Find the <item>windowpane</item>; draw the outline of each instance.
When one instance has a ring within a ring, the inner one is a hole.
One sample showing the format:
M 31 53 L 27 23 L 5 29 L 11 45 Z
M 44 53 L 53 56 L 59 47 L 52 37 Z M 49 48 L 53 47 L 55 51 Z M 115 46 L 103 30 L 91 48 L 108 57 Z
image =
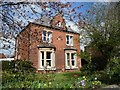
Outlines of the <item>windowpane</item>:
M 74 66 L 75 65 L 75 61 L 73 59 L 72 61 L 72 66 Z
M 46 41 L 46 31 L 42 31 L 42 40 L 45 41 Z
M 47 60 L 47 62 L 46 60 L 47 66 L 51 66 L 51 60 Z
M 44 59 L 44 52 L 42 50 L 41 55 L 42 53 L 42 59 Z
M 71 60 L 72 66 L 75 66 L 75 53 L 71 53 L 71 58 L 72 62 Z
M 70 66 L 70 60 L 68 58 L 67 62 L 67 66 Z
M 70 66 L 70 53 L 67 53 L 67 66 Z
M 70 46 L 74 45 L 73 44 L 73 36 L 70 36 Z
M 51 59 L 51 52 L 46 52 L 46 59 Z
M 66 39 L 66 43 L 69 44 L 69 36 L 67 34 Z
M 42 66 L 44 66 L 44 60 L 42 60 Z
M 70 46 L 73 46 L 73 36 L 67 35 L 66 36 L 66 44 Z
M 45 52 L 41 51 L 41 55 L 42 63 L 41 61 L 43 67 L 44 65 L 44 53 Z
M 67 59 L 70 59 L 70 55 L 71 54 L 67 53 Z
M 48 32 L 48 42 L 51 43 L 52 41 L 52 32 Z
M 46 36 L 46 31 L 43 31 L 43 35 Z
M 56 26 L 61 27 L 62 23 L 60 22 L 58 22 Z
M 71 59 L 75 59 L 75 53 L 71 53 Z
M 52 56 L 51 58 L 52 52 L 46 52 L 46 62 L 47 66 L 51 66 L 51 62 Z

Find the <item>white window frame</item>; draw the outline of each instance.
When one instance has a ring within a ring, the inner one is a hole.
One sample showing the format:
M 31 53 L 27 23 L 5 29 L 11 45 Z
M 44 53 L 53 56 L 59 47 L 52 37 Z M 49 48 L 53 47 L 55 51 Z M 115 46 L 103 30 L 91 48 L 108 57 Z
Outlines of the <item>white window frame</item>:
M 42 41 L 45 42 L 52 43 L 52 33 L 51 31 L 44 30 L 42 32 Z M 43 34 L 44 31 L 46 32 L 46 35 Z M 44 36 L 46 39 L 44 41 Z M 47 34 L 50 33 L 51 33 L 51 34 Z
M 40 53 L 39 55 L 39 59 L 38 63 L 39 61 L 38 70 L 56 70 L 55 65 L 55 53 L 54 49 L 48 48 L 40 48 L 39 53 Z M 40 52 L 44 52 L 44 66 L 42 66 L 42 53 Z M 47 58 L 47 52 L 51 52 L 51 56 L 50 57 L 52 58 L 48 59 Z M 51 60 L 51 66 L 48 66 L 47 64 L 47 60 Z
M 66 45 L 69 46 L 73 46 L 73 35 L 69 35 L 67 33 L 66 38 Z M 68 36 L 68 39 L 67 37 Z M 67 42 L 68 42 L 68 43 L 67 44 Z
M 70 68 L 70 57 L 70 53 L 66 53 L 65 54 L 66 60 L 65 58 L 66 62 L 66 67 L 69 68 Z M 67 54 L 69 54 L 69 58 L 69 59 L 68 58 L 67 56 L 68 56 Z M 68 60 L 69 60 L 69 62 L 68 64 Z
M 76 51 L 67 50 L 66 52 L 65 50 L 65 68 L 68 69 L 74 69 L 78 68 L 77 65 L 77 60 Z M 69 53 L 69 60 L 70 58 L 69 64 L 71 65 L 68 65 L 68 63 L 67 59 L 68 61 L 67 57 L 67 53 Z M 74 56 L 74 59 L 72 59 L 72 54 L 76 54 Z M 72 60 L 74 60 L 74 67 L 72 64 Z

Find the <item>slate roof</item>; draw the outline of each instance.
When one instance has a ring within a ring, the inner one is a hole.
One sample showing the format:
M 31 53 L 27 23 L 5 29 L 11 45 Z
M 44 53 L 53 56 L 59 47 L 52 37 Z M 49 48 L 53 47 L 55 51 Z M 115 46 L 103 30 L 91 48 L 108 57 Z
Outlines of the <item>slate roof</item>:
M 43 25 L 47 26 L 51 26 L 50 23 L 51 19 L 44 16 L 40 19 L 38 19 L 33 22 L 34 23 Z
M 40 19 L 38 19 L 33 22 L 33 23 L 43 25 L 41 26 L 46 26 L 51 27 L 52 26 L 50 22 L 51 22 L 52 18 L 53 17 L 49 18 L 45 16 L 44 16 Z M 70 25 L 69 26 L 65 26 L 67 27 L 67 31 L 69 32 L 78 33 L 72 29 Z M 55 28 L 57 28 L 56 26 Z

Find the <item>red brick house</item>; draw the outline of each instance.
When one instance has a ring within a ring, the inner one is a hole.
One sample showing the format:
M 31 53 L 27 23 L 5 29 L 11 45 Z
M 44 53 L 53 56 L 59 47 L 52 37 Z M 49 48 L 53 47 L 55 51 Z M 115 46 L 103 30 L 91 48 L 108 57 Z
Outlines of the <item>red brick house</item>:
M 46 68 L 49 70 L 63 71 L 68 70 L 79 70 L 79 69 L 81 66 L 81 62 L 80 57 L 77 56 L 77 53 L 80 53 L 80 43 L 78 42 L 79 36 L 79 34 L 75 32 L 67 30 L 67 28 L 64 20 L 60 14 L 58 14 L 55 16 L 50 20 L 43 18 L 42 19 L 28 24 L 25 29 L 21 31 L 16 40 L 17 44 L 17 49 L 16 58 L 19 59 L 24 59 L 32 61 L 37 70 L 45 70 Z M 46 20 L 46 23 L 44 23 L 44 20 Z

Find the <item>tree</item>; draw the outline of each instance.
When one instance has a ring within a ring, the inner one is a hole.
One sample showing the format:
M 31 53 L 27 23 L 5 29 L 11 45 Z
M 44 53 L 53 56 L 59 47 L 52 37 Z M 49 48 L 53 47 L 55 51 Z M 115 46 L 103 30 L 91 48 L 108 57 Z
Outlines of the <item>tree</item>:
M 15 2 L 5 2 L 5 0 L 4 0 L 0 2 L 0 14 L 1 22 L 2 22 L 0 27 L 1 29 L 2 35 L 4 38 L 0 40 L 7 42 L 9 46 L 10 47 L 6 47 L 6 45 L 4 42 L 1 48 L 0 46 L 1 50 L 2 49 L 10 50 L 7 48 L 13 48 L 13 49 L 15 48 L 15 44 L 11 41 L 5 40 L 9 38 L 10 38 L 9 35 L 10 37 L 15 39 L 13 40 L 15 40 L 16 36 L 24 29 L 29 22 L 33 22 L 38 19 L 39 19 L 44 16 L 51 18 L 53 16 L 58 12 L 60 12 L 63 16 L 65 18 L 71 21 L 77 22 L 75 21 L 79 20 L 77 19 L 80 18 L 82 13 L 81 14 L 80 10 L 83 5 L 81 4 L 80 4 L 76 6 L 72 5 L 75 3 L 71 2 L 65 2 L 67 3 L 59 2 L 19 2 L 21 1 Z M 21 37 L 21 39 L 25 40 L 24 37 Z M 77 12 L 75 11 L 78 10 Z
M 104 3 L 106 4 L 95 3 L 91 9 L 91 11 L 90 9 L 86 15 L 84 22 L 85 23 L 87 24 L 84 24 L 84 29 L 86 30 L 87 34 L 88 37 L 90 41 L 89 46 L 91 46 L 99 50 L 106 59 L 108 60 L 114 57 L 117 57 L 118 53 L 119 55 L 120 43 L 120 25 L 118 15 L 119 17 L 119 7 L 120 9 L 119 5 L 120 3 L 118 2 L 114 3 Z M 82 20 L 81 22 L 80 20 L 79 24 L 81 25 Z
M 105 68 L 109 61 L 113 58 L 118 58 L 120 53 L 120 27 L 119 18 L 120 2 L 115 2 L 117 3 L 94 3 L 92 7 L 88 11 L 84 17 L 84 20 L 80 20 L 79 23 L 79 27 L 81 27 L 85 30 L 86 36 L 85 38 L 87 42 L 85 43 L 87 47 L 86 46 L 87 53 L 88 51 L 91 58 L 89 59 L 89 63 L 91 67 L 90 67 L 92 71 L 97 70 L 101 70 L 105 69 Z M 86 51 L 82 53 L 85 53 L 86 55 Z

